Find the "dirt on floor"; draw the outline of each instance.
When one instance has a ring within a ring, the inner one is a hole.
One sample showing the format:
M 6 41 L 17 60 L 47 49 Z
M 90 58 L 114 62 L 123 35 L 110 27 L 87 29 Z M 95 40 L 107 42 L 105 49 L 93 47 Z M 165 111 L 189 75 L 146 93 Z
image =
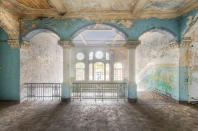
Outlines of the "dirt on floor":
M 140 92 L 138 95 L 138 102 L 135 104 L 131 104 L 124 100 L 107 100 L 103 101 L 99 100 L 96 101 L 92 100 L 81 100 L 83 101 L 76 100 L 69 103 L 61 103 L 58 101 L 26 101 L 20 104 L 4 103 L 0 103 L 0 131 L 198 131 L 198 107 L 194 106 L 184 105 L 178 104 L 164 96 L 158 94 L 153 92 Z

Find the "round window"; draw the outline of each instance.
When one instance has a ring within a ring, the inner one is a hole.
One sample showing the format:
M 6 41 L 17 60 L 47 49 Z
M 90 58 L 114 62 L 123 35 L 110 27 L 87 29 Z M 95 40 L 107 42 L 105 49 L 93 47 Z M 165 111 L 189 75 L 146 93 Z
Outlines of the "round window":
M 76 56 L 77 60 L 83 60 L 84 59 L 84 55 L 81 51 L 79 54 L 78 52 Z
M 98 51 L 95 53 L 95 57 L 98 59 L 102 59 L 103 57 L 103 52 L 102 51 Z

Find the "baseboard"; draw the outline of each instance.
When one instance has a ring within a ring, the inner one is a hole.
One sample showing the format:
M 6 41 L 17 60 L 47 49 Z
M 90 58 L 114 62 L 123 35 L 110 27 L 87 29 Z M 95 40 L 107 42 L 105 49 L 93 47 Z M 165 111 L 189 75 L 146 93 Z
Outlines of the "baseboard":
M 193 105 L 198 105 L 198 101 L 190 101 L 189 103 Z
M 71 98 L 61 98 L 61 102 L 67 103 L 71 102 Z
M 131 103 L 136 103 L 137 102 L 137 98 L 128 98 L 128 102 Z
M 171 96 L 171 95 L 164 94 L 160 92 L 157 90 L 150 90 L 158 94 L 159 95 L 163 96 L 164 97 L 165 97 L 170 100 L 174 103 L 180 104 L 179 103 L 181 102 L 179 100 L 175 99 L 172 97 Z
M 16 104 L 20 104 L 20 100 L 0 100 L 0 102 L 3 102 Z
M 198 101 L 179 101 L 179 104 L 192 105 L 198 105 Z

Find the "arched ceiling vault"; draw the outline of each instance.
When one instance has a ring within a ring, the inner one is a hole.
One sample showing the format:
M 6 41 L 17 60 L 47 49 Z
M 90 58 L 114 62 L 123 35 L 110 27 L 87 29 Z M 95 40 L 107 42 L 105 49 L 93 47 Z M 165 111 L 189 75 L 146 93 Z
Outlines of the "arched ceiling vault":
M 172 18 L 186 13 L 197 8 L 198 8 L 198 4 L 197 0 L 0 0 L 5 7 L 5 4 L 7 8 L 14 12 L 18 12 L 21 18 L 28 19 L 40 17 L 62 17 L 77 18 L 81 17 L 89 19 L 124 19 L 147 18 L 155 17 L 162 18 Z

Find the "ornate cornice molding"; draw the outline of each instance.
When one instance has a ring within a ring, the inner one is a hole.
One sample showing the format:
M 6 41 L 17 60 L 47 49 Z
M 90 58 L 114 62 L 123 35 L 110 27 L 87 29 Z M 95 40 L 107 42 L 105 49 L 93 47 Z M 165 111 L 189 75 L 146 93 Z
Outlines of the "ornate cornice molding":
M 134 48 L 135 49 L 141 42 L 138 40 L 130 40 L 126 42 L 125 47 L 129 48 L 127 49 Z
M 169 48 L 174 49 L 180 47 L 177 45 L 179 45 L 177 40 L 174 40 L 169 43 Z
M 181 42 L 180 47 L 181 48 L 188 48 L 192 47 L 191 42 L 192 44 L 192 40 L 191 37 L 184 37 Z
M 32 44 L 28 41 L 22 41 L 21 47 L 22 49 L 26 49 L 30 47 L 31 45 Z
M 20 47 L 19 44 L 19 39 L 11 39 L 9 40 L 8 41 L 8 45 L 9 43 L 10 47 L 16 49 L 14 48 L 19 48 Z
M 69 48 L 74 47 L 74 43 L 73 45 L 72 41 L 64 40 L 59 40 L 58 43 L 61 47 L 65 48 Z

